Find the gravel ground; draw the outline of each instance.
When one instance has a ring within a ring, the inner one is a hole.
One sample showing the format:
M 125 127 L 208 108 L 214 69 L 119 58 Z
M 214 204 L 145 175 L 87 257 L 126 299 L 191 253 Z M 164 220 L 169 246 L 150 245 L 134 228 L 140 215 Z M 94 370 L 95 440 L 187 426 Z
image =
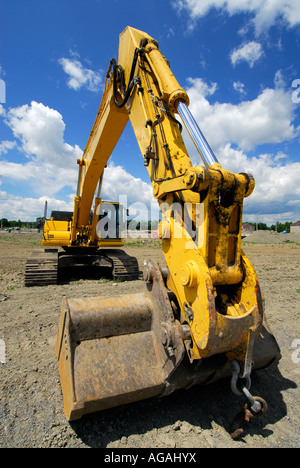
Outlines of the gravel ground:
M 60 382 L 54 349 L 62 297 L 115 296 L 139 291 L 144 287 L 143 280 L 123 283 L 91 278 L 71 278 L 57 286 L 25 288 L 23 284 L 26 259 L 39 242 L 38 234 L 25 234 L 1 233 L 0 240 L 1 289 L 0 294 L 0 356 L 2 360 L 0 364 L 0 448 L 98 447 L 111 449 L 156 448 L 164 449 L 205 448 L 235 448 L 275 447 L 280 448 L 300 447 L 300 414 L 299 410 L 300 358 L 300 276 L 299 271 L 300 245 L 293 243 L 253 244 L 253 240 L 246 242 L 244 249 L 256 269 L 264 295 L 268 321 L 281 349 L 282 358 L 278 366 L 253 374 L 251 391 L 266 399 L 269 409 L 266 415 L 250 426 L 241 440 L 233 441 L 228 432 L 231 422 L 244 403 L 230 391 L 230 381 L 226 379 L 206 387 L 194 387 L 188 390 L 176 392 L 167 397 L 144 401 L 85 416 L 80 420 L 69 424 L 64 418 Z M 141 266 L 144 259 L 154 258 L 163 265 L 164 261 L 157 241 L 148 243 L 137 242 L 125 248 L 129 254 L 137 256 Z

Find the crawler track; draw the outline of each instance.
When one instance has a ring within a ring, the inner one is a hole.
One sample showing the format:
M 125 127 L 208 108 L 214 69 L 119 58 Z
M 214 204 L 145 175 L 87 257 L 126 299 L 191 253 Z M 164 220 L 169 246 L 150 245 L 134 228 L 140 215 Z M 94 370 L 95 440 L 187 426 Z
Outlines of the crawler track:
M 31 257 L 27 260 L 25 270 L 25 286 L 43 286 L 51 284 L 57 284 L 58 260 L 58 249 L 45 249 L 44 251 L 38 250 L 33 251 Z
M 62 266 L 76 266 L 76 264 L 84 264 L 85 255 L 76 256 L 68 255 L 64 252 L 59 253 L 57 249 L 47 249 L 43 250 L 35 250 L 27 261 L 25 269 L 25 286 L 29 287 L 34 286 L 44 286 L 58 283 L 58 271 Z M 110 263 L 112 267 L 112 273 L 113 279 L 118 279 L 124 281 L 129 281 L 138 279 L 140 275 L 138 262 L 136 258 L 128 255 L 123 250 L 111 249 L 102 249 L 86 257 L 87 266 L 98 265 L 101 267 L 101 259 Z M 67 257 L 67 265 L 66 264 Z
M 138 262 L 136 258 L 125 253 L 124 251 L 120 250 L 109 249 L 105 249 L 100 252 L 111 261 L 113 266 L 113 279 L 119 279 L 125 281 L 138 279 L 140 274 Z

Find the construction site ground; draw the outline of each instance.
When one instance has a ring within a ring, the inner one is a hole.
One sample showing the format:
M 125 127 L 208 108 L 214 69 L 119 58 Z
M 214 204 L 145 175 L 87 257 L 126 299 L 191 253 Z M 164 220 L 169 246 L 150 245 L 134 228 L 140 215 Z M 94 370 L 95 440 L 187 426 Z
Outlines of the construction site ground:
M 265 310 L 269 324 L 281 348 L 282 358 L 278 366 L 257 372 L 252 375 L 252 393 L 264 398 L 268 404 L 268 413 L 248 426 L 241 440 L 233 441 L 228 433 L 231 423 L 244 404 L 244 400 L 234 395 L 230 388 L 230 379 L 224 379 L 206 387 L 194 387 L 187 390 L 178 391 L 167 397 L 147 400 L 89 415 L 71 423 L 67 422 L 64 415 L 60 381 L 54 350 L 62 297 L 116 296 L 141 291 L 144 287 L 143 279 L 131 282 L 115 282 L 108 278 L 80 275 L 66 277 L 61 284 L 41 287 L 24 288 L 25 263 L 32 250 L 39 247 L 42 234 L 35 232 L 27 233 L 21 232 L 0 233 L 0 392 L 0 448 L 47 448 L 51 447 L 82 448 L 92 447 L 111 448 L 157 448 L 166 449 L 177 448 L 300 448 L 300 267 L 300 234 L 288 235 L 265 232 L 251 234 L 243 241 L 243 249 L 253 263 L 259 278 L 265 301 Z M 127 242 L 125 250 L 131 255 L 136 256 L 142 269 L 144 259 L 154 259 L 165 265 L 159 239 L 145 241 L 136 239 Z

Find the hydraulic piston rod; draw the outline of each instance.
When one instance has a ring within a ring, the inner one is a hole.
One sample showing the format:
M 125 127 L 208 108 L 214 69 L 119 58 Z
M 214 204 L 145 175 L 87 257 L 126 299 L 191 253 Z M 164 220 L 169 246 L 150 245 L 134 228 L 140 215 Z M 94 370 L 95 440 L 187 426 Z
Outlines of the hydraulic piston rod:
M 219 163 L 217 159 L 209 145 L 188 107 L 184 102 L 180 101 L 177 107 L 178 113 L 182 119 L 185 126 L 203 161 L 206 166 L 216 163 Z

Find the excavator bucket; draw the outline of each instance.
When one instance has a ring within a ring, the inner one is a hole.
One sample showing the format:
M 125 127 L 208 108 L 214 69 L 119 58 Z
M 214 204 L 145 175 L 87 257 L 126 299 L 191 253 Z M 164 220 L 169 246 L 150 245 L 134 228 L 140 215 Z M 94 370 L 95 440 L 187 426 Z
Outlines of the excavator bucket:
M 58 361 L 63 395 L 65 415 L 68 421 L 79 419 L 85 414 L 145 399 L 169 394 L 177 389 L 206 384 L 231 375 L 230 364 L 224 354 L 215 355 L 202 360 L 196 366 L 191 363 L 186 350 L 190 337 L 189 326 L 181 324 L 178 320 L 176 298 L 165 286 L 162 272 L 158 264 L 148 261 L 144 274 L 145 292 L 110 298 L 99 297 L 63 300 L 55 351 Z M 255 369 L 267 367 L 280 359 L 280 351 L 272 334 L 264 324 L 256 342 L 253 356 Z

